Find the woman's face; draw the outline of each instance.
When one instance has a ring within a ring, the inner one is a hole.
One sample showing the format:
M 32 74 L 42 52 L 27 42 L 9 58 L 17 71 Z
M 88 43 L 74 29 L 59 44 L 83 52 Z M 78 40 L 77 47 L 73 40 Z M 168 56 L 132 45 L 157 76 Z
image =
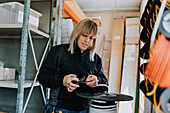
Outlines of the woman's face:
M 86 49 L 88 49 L 93 42 L 94 38 L 95 37 L 91 34 L 89 35 L 79 35 L 79 37 L 77 41 L 79 47 L 81 51 L 82 54 Z

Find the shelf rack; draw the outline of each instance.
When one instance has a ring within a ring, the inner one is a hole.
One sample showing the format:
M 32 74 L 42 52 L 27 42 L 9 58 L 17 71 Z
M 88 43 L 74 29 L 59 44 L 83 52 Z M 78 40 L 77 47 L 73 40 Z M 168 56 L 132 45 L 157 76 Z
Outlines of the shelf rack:
M 24 3 L 24 15 L 23 24 L 0 24 L 0 38 L 14 38 L 17 36 L 21 36 L 21 46 L 20 55 L 19 74 L 19 79 L 17 80 L 4 81 L 0 81 L 0 87 L 7 88 L 13 88 L 18 89 L 17 96 L 17 102 L 16 109 L 16 113 L 24 113 L 33 90 L 34 86 L 40 86 L 41 88 L 42 93 L 44 101 L 45 102 L 46 102 L 44 94 L 43 87 L 36 81 L 38 73 L 44 59 L 46 53 L 48 49 L 49 44 L 51 39 L 50 37 L 52 33 L 52 27 L 50 27 L 50 35 L 39 30 L 33 28 L 28 25 L 29 17 L 30 4 L 31 0 L 25 0 Z M 35 65 L 37 72 L 35 77 L 34 80 L 25 80 L 26 64 L 27 51 L 28 39 L 28 35 L 29 37 L 33 56 Z M 34 47 L 32 40 L 32 35 L 37 36 L 42 36 L 49 39 L 48 40 L 48 41 L 39 66 L 38 66 L 35 54 Z M 24 88 L 31 88 L 25 104 L 24 109 L 23 108 L 24 90 Z M 1 0 L 0 4 L 1 3 L 6 2 L 11 2 L 11 0 Z M 23 3 L 23 0 L 15 0 L 18 1 L 22 1 Z M 43 0 L 44 1 L 51 1 L 49 0 Z M 53 17 L 50 17 L 50 21 L 51 19 Z M 36 0 L 34 0 L 32 1 L 38 1 Z M 42 0 L 38 0 L 39 1 L 43 1 Z M 49 22 L 52 23 L 52 21 Z
M 10 80 L 6 81 L 0 81 L 0 87 L 7 88 L 12 88 L 17 89 L 18 87 L 18 80 Z M 22 87 L 26 88 L 30 88 L 33 82 L 33 80 L 25 80 L 24 86 Z M 38 81 L 33 85 L 36 86 L 40 86 L 39 82 Z
M 20 36 L 22 35 L 22 24 L 0 24 L 0 38 L 3 38 L 7 36 Z M 30 30 L 32 35 L 36 36 L 40 35 L 46 38 L 47 38 L 51 37 L 47 34 L 37 29 L 30 27 L 29 28 Z M 11 38 L 13 37 L 9 37 Z
M 44 101 L 46 103 L 43 89 L 41 85 L 36 81 L 39 70 L 41 66 L 46 53 L 48 49 L 51 45 L 51 37 L 58 37 L 58 39 L 54 38 L 53 45 L 55 45 L 59 44 L 58 41 L 60 37 L 61 40 L 61 25 L 62 13 L 63 11 L 68 15 L 77 23 L 81 21 L 82 19 L 86 18 L 85 14 L 82 12 L 77 4 L 74 0 L 64 0 L 66 1 L 60 0 L 33 0 L 31 1 L 35 1 L 42 2 L 49 1 L 51 2 L 50 25 L 50 29 L 49 34 L 33 28 L 28 25 L 29 18 L 29 12 L 31 0 L 19 0 L 14 0 L 20 2 L 24 2 L 24 13 L 23 24 L 14 24 L 16 25 L 10 24 L 0 24 L 0 38 L 16 38 L 16 36 L 21 36 L 21 44 L 20 57 L 19 74 L 19 78 L 18 80 L 0 81 L 0 87 L 7 88 L 11 88 L 18 89 L 17 96 L 17 98 L 16 113 L 24 113 L 26 109 L 28 103 L 33 90 L 34 86 L 41 86 L 41 89 Z M 35 65 L 37 72 L 35 76 L 34 80 L 25 80 L 26 59 L 27 53 L 28 38 L 29 38 L 30 42 Z M 33 35 L 35 39 L 35 36 L 42 36 L 49 39 L 48 40 L 48 41 L 41 60 L 39 65 L 37 64 L 37 60 L 36 60 L 34 48 L 32 40 L 32 35 Z M 31 88 L 25 103 L 24 108 L 23 108 L 24 88 Z M 55 23 L 57 23 L 54 28 L 54 36 L 52 36 L 52 22 L 54 18 L 53 17 L 53 16 L 55 12 Z M 13 2 L 13 0 L 1 0 L 0 3 L 9 2 Z M 53 9 L 54 1 L 56 1 L 57 11 L 56 11 L 54 7 Z M 53 14 L 53 10 L 55 10 L 54 13 Z M 82 13 L 81 14 L 81 15 L 78 14 Z

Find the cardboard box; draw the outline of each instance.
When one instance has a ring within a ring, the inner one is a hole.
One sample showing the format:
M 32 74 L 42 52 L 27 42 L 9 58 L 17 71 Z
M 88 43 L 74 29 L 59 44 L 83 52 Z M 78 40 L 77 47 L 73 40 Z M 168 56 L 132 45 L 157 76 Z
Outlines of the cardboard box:
M 135 109 L 135 105 L 136 89 L 137 77 L 138 63 L 138 59 L 139 45 L 132 44 L 130 45 L 125 45 L 125 52 L 123 65 L 123 69 L 121 85 L 121 94 L 125 94 L 129 95 L 133 97 L 133 100 L 132 101 L 122 102 L 119 103 L 119 113 L 134 113 Z
M 120 93 L 120 85 L 121 75 L 122 59 L 123 48 L 124 34 L 124 19 L 115 19 L 113 22 L 113 32 L 112 39 L 111 56 L 110 62 L 109 79 L 109 91 L 112 92 L 116 93 Z
M 140 38 L 139 29 L 140 23 L 139 18 L 126 18 L 126 27 L 125 42 L 127 44 L 139 44 L 139 36 Z
M 33 12 L 30 11 L 29 18 L 29 26 L 31 26 L 33 28 L 38 29 L 39 24 L 39 20 L 40 16 L 43 16 L 41 14 L 37 14 Z M 23 21 L 20 22 L 23 23 Z
M 15 79 L 16 69 L 10 68 L 1 68 L 0 66 L 0 80 L 14 80 Z

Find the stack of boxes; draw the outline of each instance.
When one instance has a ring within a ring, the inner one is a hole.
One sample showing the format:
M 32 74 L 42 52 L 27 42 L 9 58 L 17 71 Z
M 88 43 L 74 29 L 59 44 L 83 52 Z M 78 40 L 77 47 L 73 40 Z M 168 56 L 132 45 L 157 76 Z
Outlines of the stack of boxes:
M 139 18 L 126 18 L 126 26 L 125 43 L 124 57 L 123 66 L 122 76 L 121 87 L 121 93 L 133 96 L 133 101 L 120 102 L 119 111 L 119 113 L 133 113 L 135 110 L 135 105 L 136 89 L 138 66 L 138 62 L 139 44 L 139 27 L 140 25 Z

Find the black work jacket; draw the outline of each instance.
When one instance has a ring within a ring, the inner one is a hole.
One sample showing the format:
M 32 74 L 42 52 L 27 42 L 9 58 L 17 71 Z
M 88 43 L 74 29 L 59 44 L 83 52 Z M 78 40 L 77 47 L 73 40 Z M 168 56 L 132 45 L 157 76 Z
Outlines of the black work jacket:
M 90 100 L 79 97 L 75 94 L 78 88 L 72 92 L 69 92 L 65 86 L 63 84 L 63 80 L 64 76 L 69 74 L 73 74 L 77 75 L 78 78 L 81 78 L 83 76 L 87 77 L 89 72 L 91 71 L 93 75 L 97 76 L 99 79 L 99 85 L 100 83 L 105 84 L 107 84 L 107 79 L 103 73 L 102 62 L 101 58 L 96 54 L 95 53 L 94 60 L 95 61 L 90 61 L 90 50 L 83 51 L 82 55 L 79 48 L 76 44 L 74 51 L 74 54 L 71 54 L 69 50 L 68 52 L 69 44 L 63 44 L 51 48 L 50 52 L 49 52 L 45 61 L 40 70 L 38 77 L 39 82 L 44 86 L 50 88 L 51 88 L 50 94 L 50 98 L 49 102 L 50 104 L 60 108 L 72 110 L 84 110 L 88 108 Z

